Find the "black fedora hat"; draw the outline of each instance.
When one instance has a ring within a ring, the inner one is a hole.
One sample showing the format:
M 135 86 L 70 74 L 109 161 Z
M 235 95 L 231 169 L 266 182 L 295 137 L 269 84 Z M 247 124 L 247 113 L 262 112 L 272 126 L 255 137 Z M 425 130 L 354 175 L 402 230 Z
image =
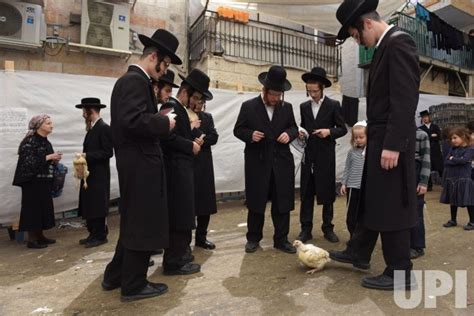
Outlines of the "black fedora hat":
M 425 116 L 429 116 L 430 114 L 428 110 L 424 110 L 420 112 L 419 111 L 419 116 L 421 117 Z
M 138 35 L 141 42 L 145 48 L 150 47 L 154 47 L 158 48 L 160 52 L 170 57 L 172 64 L 181 65 L 182 63 L 181 59 L 176 55 L 176 51 L 179 45 L 179 41 L 173 34 L 166 30 L 162 29 L 158 29 L 152 36 L 151 38 L 141 34 Z
M 316 67 L 312 68 L 311 72 L 304 73 L 302 76 L 302 80 L 307 83 L 309 80 L 313 80 L 318 81 L 323 83 L 325 87 L 330 87 L 332 84 L 330 80 L 327 77 L 325 69 L 321 67 Z
M 80 109 L 83 108 L 100 108 L 98 109 L 104 108 L 107 106 L 103 104 L 102 105 L 99 98 L 92 97 L 89 97 L 81 99 L 81 104 L 77 104 L 75 107 Z
M 287 75 L 286 70 L 280 66 L 275 65 L 271 66 L 268 72 L 263 72 L 258 75 L 258 79 L 262 85 L 268 89 L 278 91 L 282 91 L 282 92 L 290 90 L 292 86 L 290 82 L 286 79 Z
M 180 74 L 179 75 L 182 80 L 187 83 L 192 87 L 198 92 L 202 93 L 205 99 L 210 101 L 213 97 L 212 93 L 209 91 L 210 79 L 205 73 L 198 69 L 194 69 L 187 75 L 189 76 L 185 77 Z
M 379 0 L 345 0 L 337 9 L 336 16 L 341 25 L 342 25 L 337 35 L 337 39 L 344 40 L 350 36 L 347 28 L 351 25 L 362 15 L 369 12 L 375 11 L 378 5 Z
M 158 80 L 157 82 L 161 82 L 165 84 L 171 85 L 174 88 L 178 88 L 179 86 L 174 83 L 175 74 L 172 70 L 168 69 L 166 74 L 161 76 Z

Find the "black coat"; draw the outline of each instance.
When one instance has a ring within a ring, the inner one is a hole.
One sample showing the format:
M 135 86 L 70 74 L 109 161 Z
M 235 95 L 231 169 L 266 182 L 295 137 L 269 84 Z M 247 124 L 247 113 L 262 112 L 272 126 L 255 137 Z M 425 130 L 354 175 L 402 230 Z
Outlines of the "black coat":
M 176 124 L 170 135 L 162 140 L 162 146 L 165 160 L 168 191 L 168 206 L 170 214 L 170 228 L 174 230 L 190 230 L 195 228 L 194 163 L 193 144 L 197 131 L 192 131 L 190 124 L 189 117 L 185 108 L 176 98 L 170 98 L 168 102 L 163 105 L 160 110 L 173 108 L 175 115 Z
M 201 147 L 201 152 L 194 158 L 194 173 L 195 195 L 195 215 L 209 215 L 217 212 L 214 174 L 213 161 L 211 147 L 217 143 L 219 136 L 215 128 L 213 119 L 211 113 L 201 112 L 197 115 L 201 121 L 201 125 L 199 129 L 202 133 L 206 135 L 204 138 L 204 143 Z
M 284 132 L 288 133 L 291 142 L 297 137 L 298 132 L 291 104 L 286 102 L 275 107 L 271 123 L 260 95 L 259 96 L 243 103 L 234 129 L 235 136 L 246 143 L 245 150 L 245 185 L 247 206 L 250 211 L 264 214 L 266 203 L 269 198 L 271 176 L 273 171 L 276 188 L 277 202 L 279 213 L 287 213 L 294 209 L 294 160 L 288 144 L 281 144 L 275 140 Z M 252 133 L 257 130 L 263 132 L 266 137 L 259 142 L 252 142 Z
M 79 211 L 81 216 L 85 219 L 104 218 L 108 213 L 110 195 L 110 159 L 113 155 L 113 146 L 110 128 L 102 119 L 99 119 L 91 130 L 88 131 L 85 137 L 83 145 L 83 152 L 86 153 L 86 158 L 90 174 L 87 180 L 88 188 L 84 190 L 82 181 L 79 196 Z
M 440 142 L 441 138 L 441 130 L 438 125 L 431 123 L 429 128 L 423 124 L 419 128 L 424 131 L 429 135 L 430 141 L 430 152 L 431 166 L 431 170 L 438 171 L 439 175 L 442 177 L 444 164 L 442 155 Z
M 416 221 L 416 200 L 415 149 L 415 142 L 416 128 L 414 119 L 419 97 L 419 88 L 420 76 L 418 55 L 415 42 L 409 35 L 393 28 L 386 35 L 375 53 L 370 67 L 367 98 L 368 138 L 364 171 L 362 180 L 361 195 L 362 199 L 359 212 L 363 217 L 366 227 L 375 231 L 394 231 L 406 229 L 414 226 Z M 381 154 L 383 149 L 399 152 L 398 166 L 388 171 L 381 168 Z
M 301 200 L 305 199 L 315 194 L 318 204 L 330 204 L 335 201 L 336 193 L 336 189 L 335 174 L 336 170 L 335 153 L 336 139 L 345 135 L 347 131 L 339 102 L 331 99 L 326 96 L 317 114 L 316 118 L 313 117 L 311 101 L 304 102 L 300 105 L 301 121 L 301 126 L 310 133 L 305 150 L 305 157 L 301 171 Z M 315 129 L 330 129 L 330 136 L 323 139 L 311 134 Z M 308 192 L 308 182 L 312 175 L 314 178 L 315 192 Z
M 120 228 L 120 238 L 125 248 L 135 250 L 150 251 L 167 247 L 169 238 L 165 172 L 159 138 L 167 136 L 169 132 L 169 119 L 157 113 L 152 92 L 151 81 L 143 71 L 135 66 L 130 66 L 127 73 L 122 76 L 116 83 L 112 92 L 111 105 L 111 128 L 113 139 L 119 180 L 120 196 L 119 210 L 121 215 Z

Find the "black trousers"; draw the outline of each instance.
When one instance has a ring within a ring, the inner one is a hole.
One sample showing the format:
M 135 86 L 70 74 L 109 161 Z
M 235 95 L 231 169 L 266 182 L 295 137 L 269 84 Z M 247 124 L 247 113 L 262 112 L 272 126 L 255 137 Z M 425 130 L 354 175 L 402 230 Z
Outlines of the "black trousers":
M 195 234 L 195 239 L 199 241 L 205 241 L 207 238 L 207 233 L 208 227 L 210 220 L 210 215 L 200 215 L 196 217 L 197 224 Z
M 357 222 L 358 211 L 360 195 L 360 189 L 353 188 L 349 188 L 348 192 L 347 193 L 347 207 L 346 224 L 351 237 L 353 235 Z
M 411 271 L 412 267 L 412 263 L 410 259 L 410 229 L 388 232 L 378 232 L 366 228 L 362 221 L 358 221 L 353 235 L 351 239 L 348 243 L 347 251 L 353 256 L 355 260 L 363 262 L 370 262 L 373 251 L 380 233 L 382 244 L 382 249 L 386 267 L 384 274 L 393 277 L 393 271 L 398 270 Z
M 137 293 L 143 289 L 147 284 L 147 273 L 151 251 L 137 251 L 125 248 L 119 238 L 112 261 L 107 266 L 104 273 L 104 281 L 112 285 L 121 285 L 121 295 L 132 295 Z
M 283 243 L 288 241 L 287 237 L 289 232 L 290 220 L 290 216 L 289 212 L 285 213 L 280 213 L 279 210 L 276 191 L 276 185 L 274 176 L 272 171 L 270 182 L 270 188 L 269 197 L 271 201 L 271 215 L 274 227 L 274 234 L 273 239 L 275 245 L 280 245 Z M 263 237 L 263 229 L 265 217 L 264 213 L 255 212 L 249 209 L 248 213 L 247 224 L 248 231 L 246 236 L 248 241 L 259 242 Z
M 192 238 L 192 230 L 187 230 L 183 231 L 172 229 L 174 230 L 170 230 L 169 241 L 169 247 L 164 250 L 163 263 L 163 268 L 166 270 L 178 270 L 187 263 L 184 259 L 186 255 L 190 250 L 190 245 Z
M 424 195 L 417 195 L 417 222 L 415 227 L 411 228 L 410 233 L 411 237 L 411 241 L 410 243 L 412 248 L 417 250 L 426 248 L 425 237 L 425 229 L 423 212 L 424 204 L 425 204 Z
M 100 218 L 88 219 L 87 218 L 86 223 L 89 234 L 92 239 L 99 240 L 104 240 L 107 236 L 106 220 L 105 216 Z
M 313 219 L 315 194 L 315 190 L 314 177 L 312 173 L 307 185 L 305 197 L 301 202 L 300 214 L 300 218 L 301 230 L 308 233 L 311 233 L 313 226 Z M 333 218 L 334 214 L 333 207 L 333 203 L 329 204 L 323 204 L 322 217 L 323 222 L 321 228 L 324 234 L 333 231 L 334 227 L 332 223 Z

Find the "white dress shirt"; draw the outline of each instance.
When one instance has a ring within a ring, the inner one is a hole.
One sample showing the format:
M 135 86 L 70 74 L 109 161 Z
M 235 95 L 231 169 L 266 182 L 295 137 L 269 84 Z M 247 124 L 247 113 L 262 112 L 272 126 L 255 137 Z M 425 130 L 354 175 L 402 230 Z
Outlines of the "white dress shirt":
M 322 104 L 325 98 L 325 95 L 323 95 L 321 99 L 317 102 L 315 102 L 312 98 L 311 103 L 311 107 L 313 115 L 313 118 L 316 119 L 317 115 Z
M 268 116 L 270 121 L 272 121 L 272 119 L 274 111 L 274 107 L 272 106 L 267 106 L 263 97 L 263 93 L 261 96 L 261 97 L 266 109 L 267 113 Z
M 376 45 L 375 48 L 378 48 L 383 39 L 388 31 L 395 26 L 393 25 L 389 25 L 389 27 L 387 27 L 379 39 L 379 40 Z

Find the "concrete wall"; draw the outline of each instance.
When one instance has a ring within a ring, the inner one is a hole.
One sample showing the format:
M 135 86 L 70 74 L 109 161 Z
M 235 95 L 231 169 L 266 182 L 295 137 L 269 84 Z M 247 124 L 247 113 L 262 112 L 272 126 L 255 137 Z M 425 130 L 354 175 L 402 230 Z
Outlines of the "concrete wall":
M 117 77 L 127 70 L 128 65 L 135 62 L 139 56 L 138 50 L 136 54 L 132 55 L 128 61 L 119 57 L 92 53 L 74 52 L 68 52 L 65 46 L 61 48 L 49 48 L 35 53 L 5 48 L 0 47 L 0 69 L 3 69 L 5 60 L 14 60 L 16 70 L 22 70 L 41 71 L 100 76 Z M 177 36 L 180 42 L 178 54 L 182 59 L 184 64 L 175 70 L 185 73 L 187 69 L 187 40 L 186 36 L 187 32 L 186 22 L 187 0 L 139 0 L 136 4 L 130 18 L 130 29 L 136 32 L 151 36 L 157 28 L 165 28 Z M 80 43 L 80 25 L 70 25 L 69 20 L 70 13 L 80 14 L 82 0 L 44 0 L 44 11 L 49 35 L 53 35 L 53 24 L 59 25 L 59 36 L 68 39 L 74 43 Z
M 430 72 L 423 81 L 420 86 L 420 92 L 433 94 L 440 95 L 449 95 L 449 81 L 445 83 L 445 75 L 443 72 L 439 72 L 439 73 L 433 81 L 432 79 L 432 75 Z M 437 71 L 439 71 L 438 68 Z M 423 78 L 423 73 L 422 76 Z

